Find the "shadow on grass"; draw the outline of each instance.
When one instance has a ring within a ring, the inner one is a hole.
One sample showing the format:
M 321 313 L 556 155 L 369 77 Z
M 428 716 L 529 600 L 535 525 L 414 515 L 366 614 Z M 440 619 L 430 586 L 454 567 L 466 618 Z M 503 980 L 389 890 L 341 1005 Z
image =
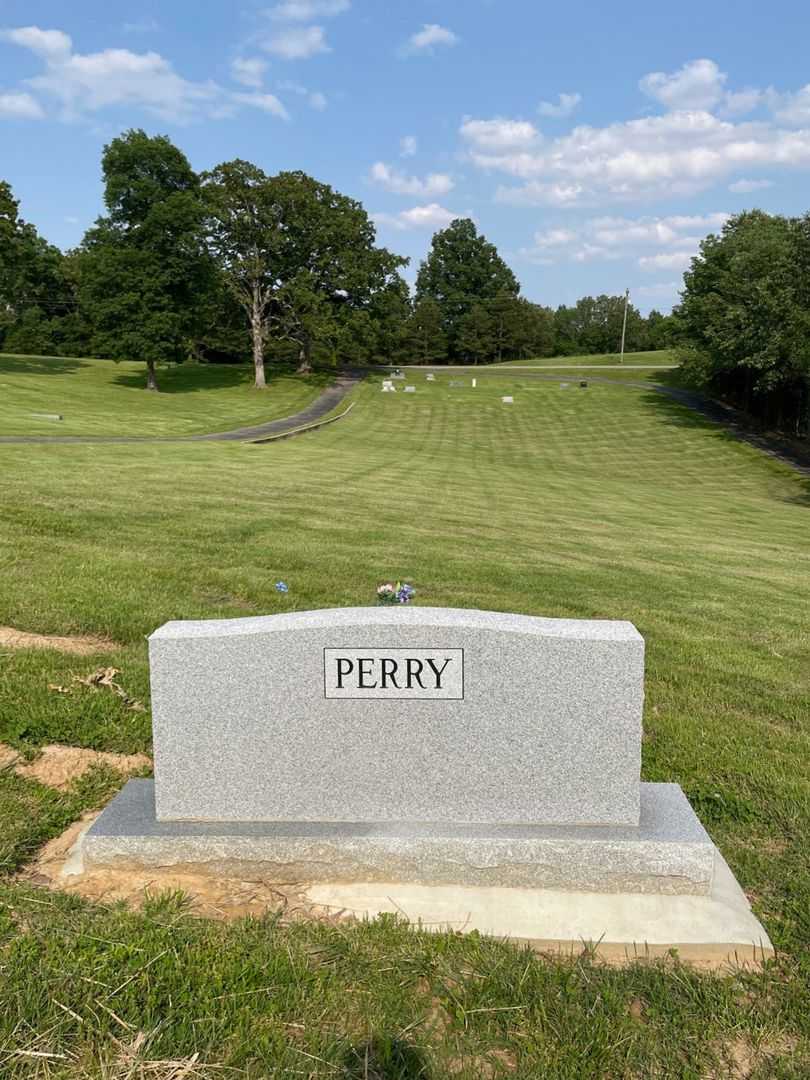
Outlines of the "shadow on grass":
M 237 367 L 221 365 L 200 365 L 195 363 L 176 366 L 156 367 L 156 378 L 160 393 L 169 394 L 194 393 L 199 391 L 223 389 L 250 385 L 252 372 L 248 367 Z M 146 389 L 147 370 L 145 362 L 141 370 L 120 372 L 112 381 L 115 386 L 131 389 Z
M 60 375 L 71 374 L 81 368 L 89 366 L 88 362 L 82 359 L 67 357 L 49 357 L 14 355 L 0 353 L 0 376 L 14 374 L 49 375 Z
M 351 1047 L 345 1057 L 339 1075 L 346 1080 L 429 1080 L 430 1073 L 426 1057 L 421 1050 L 398 1037 L 385 1035 L 375 1037 L 364 1043 Z

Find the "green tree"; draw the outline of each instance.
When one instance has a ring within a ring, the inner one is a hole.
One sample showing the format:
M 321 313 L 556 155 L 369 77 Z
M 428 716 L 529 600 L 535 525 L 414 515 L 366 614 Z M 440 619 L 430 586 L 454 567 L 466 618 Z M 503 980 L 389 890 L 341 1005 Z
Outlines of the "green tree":
M 377 295 L 401 283 L 398 271 L 408 261 L 375 245 L 375 229 L 362 205 L 301 172 L 283 172 L 271 178 L 246 161 L 225 163 L 204 176 L 210 246 L 225 281 L 247 316 L 251 331 L 256 387 L 265 386 L 265 347 L 273 336 L 275 353 L 282 353 L 285 340 L 295 346 L 301 373 L 311 370 L 313 350 L 319 343 L 334 352 L 340 340 L 348 341 L 344 328 L 356 313 L 371 309 Z
M 500 256 L 495 246 L 479 234 L 474 223 L 468 219 L 459 219 L 434 235 L 428 256 L 421 264 L 416 283 L 416 302 L 430 298 L 440 306 L 443 329 L 447 338 L 451 356 L 457 356 L 461 320 L 470 310 L 475 303 L 493 300 L 500 295 L 516 298 L 521 288 L 513 273 Z
M 485 306 L 479 303 L 474 305 L 460 320 L 457 342 L 457 349 L 460 355 L 466 358 L 471 358 L 475 364 L 484 362 L 492 356 L 496 348 L 495 327 L 495 322 Z
M 554 314 L 551 309 L 538 304 L 532 303 L 521 298 L 520 302 L 524 312 L 520 337 L 516 343 L 517 355 L 521 358 L 541 357 L 552 356 L 554 352 Z
M 282 236 L 277 249 L 276 268 L 278 283 L 276 324 L 279 333 L 298 345 L 299 372 L 311 371 L 313 347 L 320 341 L 336 341 L 341 323 L 355 313 L 370 310 L 378 294 L 404 285 L 398 271 L 409 261 L 377 246 L 375 228 L 362 204 L 300 171 L 280 173 L 272 182 L 282 225 Z
M 75 330 L 76 295 L 68 261 L 60 250 L 45 241 L 33 226 L 22 219 L 10 185 L 0 181 L 0 346 L 9 351 L 40 353 L 56 353 Z
M 684 367 L 689 375 L 756 414 L 783 427 L 789 422 L 797 432 L 806 424 L 809 358 L 810 296 L 806 275 L 810 272 L 810 223 L 807 218 L 794 220 L 756 210 L 736 215 L 725 224 L 720 235 L 711 235 L 702 242 L 700 252 L 685 275 L 682 302 L 676 313 L 680 333 L 687 348 Z
M 416 301 L 408 327 L 408 339 L 418 364 L 442 363 L 447 357 L 447 341 L 442 326 L 442 314 L 438 302 L 427 297 Z
M 676 334 L 676 321 L 672 315 L 665 315 L 653 308 L 647 316 L 646 325 L 646 347 L 651 350 L 658 350 L 670 348 L 675 344 Z
M 157 362 L 182 362 L 188 355 L 195 326 L 198 299 L 210 285 L 211 266 L 204 249 L 202 234 L 203 213 L 198 178 L 183 153 L 165 136 L 151 137 L 141 130 L 131 130 L 106 145 L 102 159 L 105 204 L 108 211 L 85 236 L 78 262 L 79 293 L 81 305 L 93 327 L 93 346 L 97 354 L 117 359 L 143 359 L 147 366 L 147 390 L 158 390 L 155 369 Z
M 367 308 L 367 314 L 374 327 L 374 340 L 372 352 L 366 359 L 383 359 L 391 362 L 403 360 L 408 349 L 408 322 L 411 312 L 409 287 L 400 275 L 396 274 L 391 276 L 387 283 L 381 288 L 375 291 Z
M 251 337 L 255 387 L 262 390 L 266 387 L 265 346 L 269 336 L 272 309 L 279 283 L 279 252 L 282 240 L 281 212 L 272 180 L 259 167 L 240 159 L 218 165 L 202 177 L 206 214 L 206 229 L 209 248 L 222 277 L 247 319 Z
M 626 297 L 603 295 L 597 297 L 587 296 L 582 298 L 572 307 L 560 306 L 555 313 L 555 354 L 560 355 L 619 353 L 621 345 L 622 330 Z M 637 308 L 630 304 L 627 313 L 627 324 L 626 351 L 636 351 L 646 348 L 646 323 Z

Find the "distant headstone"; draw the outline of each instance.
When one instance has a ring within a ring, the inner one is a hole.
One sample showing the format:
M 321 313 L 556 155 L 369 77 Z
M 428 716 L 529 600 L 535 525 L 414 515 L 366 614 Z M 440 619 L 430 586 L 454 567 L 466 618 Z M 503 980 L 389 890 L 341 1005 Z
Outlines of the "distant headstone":
M 450 380 L 449 385 L 452 388 L 456 388 L 463 387 L 467 384 L 460 380 Z
M 62 414 L 38 413 L 30 414 L 31 418 L 56 421 L 62 421 L 64 418 Z
M 581 388 L 587 388 L 588 386 L 588 382 L 584 380 L 580 381 L 579 386 Z
M 391 392 L 396 393 L 396 388 L 392 385 L 388 384 L 388 385 L 384 384 L 382 387 L 382 392 Z
M 416 389 L 416 387 L 412 385 L 406 385 L 404 388 L 404 392 L 409 393 L 415 393 Z
M 435 381 L 435 375 L 432 373 L 428 373 L 426 376 L 426 380 L 429 381 Z
M 471 384 L 473 388 L 476 388 L 477 386 L 477 379 L 475 378 L 473 378 Z
M 512 396 L 503 396 L 501 400 L 502 400 L 503 403 L 509 404 L 513 404 L 514 400 Z
M 565 389 L 570 387 L 570 383 L 565 382 L 559 384 L 560 388 Z

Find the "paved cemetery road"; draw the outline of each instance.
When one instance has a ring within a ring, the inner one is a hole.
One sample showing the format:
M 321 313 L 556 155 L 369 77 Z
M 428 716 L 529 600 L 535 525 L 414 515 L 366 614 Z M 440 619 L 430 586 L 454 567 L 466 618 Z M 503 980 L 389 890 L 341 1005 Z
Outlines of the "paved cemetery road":
M 359 381 L 360 376 L 353 373 L 341 374 L 314 402 L 303 410 L 293 415 L 260 424 L 224 432 L 178 436 L 126 436 L 60 435 L 0 436 L 0 444 L 127 444 L 220 441 L 231 442 L 240 441 L 249 442 L 263 440 L 273 436 L 285 434 L 313 423 L 330 413 Z

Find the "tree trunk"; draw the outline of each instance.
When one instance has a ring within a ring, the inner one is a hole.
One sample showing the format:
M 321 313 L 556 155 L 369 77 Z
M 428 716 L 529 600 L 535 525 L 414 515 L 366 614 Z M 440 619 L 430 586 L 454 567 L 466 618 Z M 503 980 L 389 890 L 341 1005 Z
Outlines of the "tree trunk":
M 157 383 L 155 371 L 155 365 L 153 360 L 149 359 L 147 362 L 147 380 L 146 389 L 150 391 L 158 392 L 159 388 Z
M 254 297 L 253 309 L 251 316 L 251 327 L 253 346 L 253 357 L 255 373 L 254 387 L 258 389 L 266 389 L 266 382 L 264 360 L 264 339 L 261 313 L 258 298 Z
M 311 359 L 311 342 L 307 336 L 301 344 L 299 348 L 299 365 L 297 370 L 297 374 L 308 374 L 312 372 Z

